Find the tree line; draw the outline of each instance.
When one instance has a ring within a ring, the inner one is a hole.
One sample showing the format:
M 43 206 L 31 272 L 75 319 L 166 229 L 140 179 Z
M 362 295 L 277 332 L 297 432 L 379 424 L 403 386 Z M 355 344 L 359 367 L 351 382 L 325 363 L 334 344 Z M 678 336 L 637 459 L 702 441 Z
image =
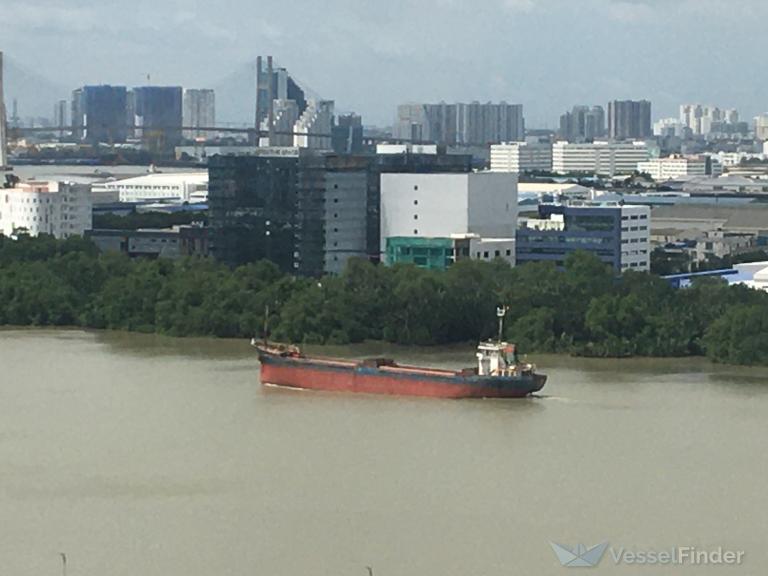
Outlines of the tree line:
M 708 277 L 696 281 L 691 288 L 675 289 L 655 275 L 629 271 L 618 277 L 590 253 L 571 254 L 562 270 L 544 262 L 512 268 L 504 262 L 459 261 L 446 271 L 425 270 L 406 265 L 378 266 L 363 260 L 352 260 L 343 274 L 316 279 L 291 276 L 265 261 L 231 269 L 210 259 L 154 260 L 129 258 L 120 254 L 100 254 L 93 244 L 81 238 L 21 237 L 16 240 L 0 236 L 0 325 L 71 326 L 161 333 L 176 336 L 205 335 L 238 338 L 261 336 L 266 308 L 270 308 L 270 337 L 283 342 L 344 344 L 377 339 L 407 345 L 432 345 L 474 341 L 495 335 L 497 305 L 509 305 L 504 336 L 526 352 L 553 352 L 605 357 L 705 355 L 716 361 L 740 364 L 768 364 L 768 294 Z

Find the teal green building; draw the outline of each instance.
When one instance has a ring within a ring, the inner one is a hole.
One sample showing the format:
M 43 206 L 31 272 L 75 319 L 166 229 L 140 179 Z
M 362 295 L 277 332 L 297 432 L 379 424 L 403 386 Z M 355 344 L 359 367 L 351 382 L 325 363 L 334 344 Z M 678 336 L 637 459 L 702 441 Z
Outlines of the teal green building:
M 430 269 L 447 269 L 454 261 L 454 242 L 451 238 L 437 237 L 432 238 L 426 237 L 388 237 L 386 241 L 386 260 L 390 265 L 401 263 L 413 264 L 419 267 Z

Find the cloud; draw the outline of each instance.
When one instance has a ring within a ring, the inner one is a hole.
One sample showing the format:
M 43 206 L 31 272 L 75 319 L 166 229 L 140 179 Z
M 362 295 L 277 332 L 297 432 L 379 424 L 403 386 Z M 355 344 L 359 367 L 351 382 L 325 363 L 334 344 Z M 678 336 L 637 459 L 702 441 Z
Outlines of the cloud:
M 609 16 L 614 20 L 626 23 L 633 23 L 653 20 L 654 14 L 654 9 L 650 4 L 643 2 L 621 1 L 611 3 L 608 8 Z
M 3 8 L 3 12 L 7 15 L 11 15 L 12 25 L 18 29 L 23 29 L 35 31 L 44 30 L 54 30 L 58 32 L 81 33 L 92 31 L 101 24 L 94 10 L 78 7 L 63 7 L 53 4 L 27 1 L 21 2 L 12 2 Z
M 502 8 L 510 12 L 525 13 L 529 13 L 533 11 L 536 7 L 536 2 L 533 0 L 502 0 Z

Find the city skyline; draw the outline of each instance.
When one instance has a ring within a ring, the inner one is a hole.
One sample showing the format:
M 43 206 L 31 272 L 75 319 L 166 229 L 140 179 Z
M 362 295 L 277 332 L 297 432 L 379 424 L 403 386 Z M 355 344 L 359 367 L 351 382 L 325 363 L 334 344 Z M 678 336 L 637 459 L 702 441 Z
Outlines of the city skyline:
M 336 100 L 338 110 L 362 113 L 367 124 L 392 125 L 397 105 L 409 102 L 508 101 L 524 104 L 528 126 L 556 128 L 560 115 L 575 104 L 605 104 L 614 99 L 647 99 L 653 101 L 654 119 L 675 116 L 681 102 L 698 102 L 737 107 L 746 119 L 768 109 L 768 102 L 759 95 L 768 91 L 768 80 L 752 73 L 749 55 L 760 53 L 765 43 L 755 27 L 768 13 L 768 6 L 758 2 L 742 2 L 736 7 L 712 0 L 679 2 L 587 0 L 576 7 L 562 0 L 495 0 L 480 7 L 469 7 L 453 0 L 438 0 L 413 6 L 399 1 L 382 8 L 336 0 L 319 7 L 302 2 L 302 8 L 288 12 L 276 2 L 267 0 L 255 8 L 233 0 L 212 14 L 201 4 L 135 2 L 135 10 L 117 17 L 115 8 L 77 0 L 64 11 L 47 0 L 26 1 L 2 0 L 0 4 L 15 17 L 17 25 L 10 30 L 2 46 L 12 63 L 68 91 L 79 85 L 107 83 L 125 85 L 158 84 L 217 88 L 259 54 L 272 54 L 315 92 Z M 738 26 L 741 32 L 714 46 L 706 33 L 726 24 Z M 6 84 L 6 101 L 18 96 L 23 114 L 25 100 L 9 75 Z M 223 100 L 219 116 L 222 121 L 237 121 Z M 698 25 L 693 31 L 676 23 L 693 17 Z M 66 95 L 53 94 L 42 112 L 48 115 L 55 101 Z M 430 22 L 440 33 L 424 36 L 423 22 Z M 36 42 L 29 43 L 28 32 L 36 32 Z M 474 36 L 483 42 L 457 42 Z M 191 30 L 195 35 L 173 33 Z M 622 50 L 605 50 L 613 44 Z

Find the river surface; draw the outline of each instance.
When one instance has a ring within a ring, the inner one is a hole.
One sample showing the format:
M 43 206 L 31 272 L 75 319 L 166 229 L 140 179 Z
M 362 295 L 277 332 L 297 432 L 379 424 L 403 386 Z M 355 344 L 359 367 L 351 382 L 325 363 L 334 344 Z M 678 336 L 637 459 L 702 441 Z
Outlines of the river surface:
M 262 389 L 258 380 L 257 361 L 245 342 L 78 331 L 4 330 L 0 332 L 0 574 L 6 576 L 61 575 L 61 551 L 68 555 L 68 576 L 114 576 L 367 575 L 366 565 L 377 575 L 554 575 L 574 572 L 560 566 L 548 541 L 591 546 L 607 540 L 614 547 L 661 550 L 675 546 L 745 550 L 741 567 L 616 566 L 607 554 L 592 574 L 768 574 L 768 370 L 714 366 L 701 359 L 600 361 L 557 357 L 535 358 L 551 379 L 539 397 L 520 400 L 438 400 Z M 399 360 L 451 367 L 471 364 L 473 350 L 462 347 L 446 350 L 394 350 Z M 393 351 L 371 346 L 325 350 L 354 357 Z

